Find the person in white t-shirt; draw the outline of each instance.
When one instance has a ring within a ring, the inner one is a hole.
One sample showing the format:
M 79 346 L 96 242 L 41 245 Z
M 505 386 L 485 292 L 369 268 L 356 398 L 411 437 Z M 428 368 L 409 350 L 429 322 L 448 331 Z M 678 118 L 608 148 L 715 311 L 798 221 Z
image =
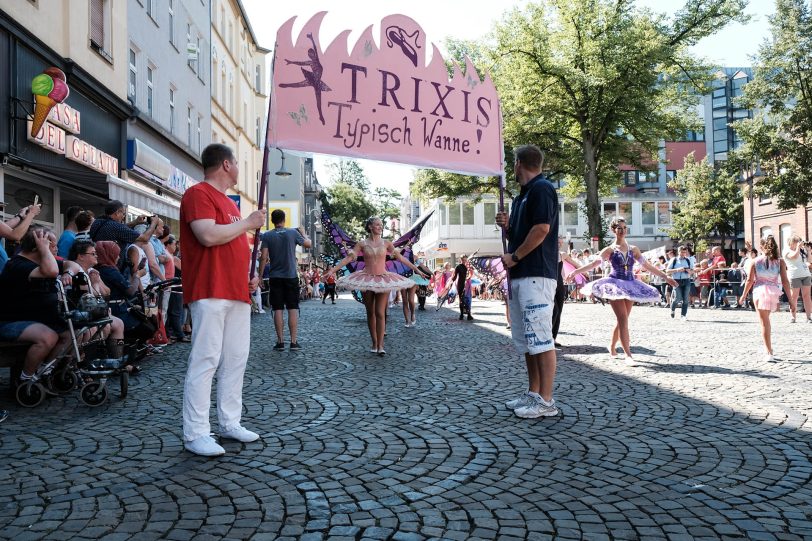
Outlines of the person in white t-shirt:
M 807 322 L 812 323 L 812 301 L 810 292 L 812 288 L 812 274 L 809 268 L 809 249 L 798 235 L 793 235 L 788 242 L 788 246 L 782 254 L 787 268 L 787 272 L 790 285 L 789 297 L 791 301 L 789 306 L 797 306 L 797 300 L 800 292 L 803 301 L 804 308 L 807 318 Z M 796 312 L 793 310 L 791 322 L 796 322 Z

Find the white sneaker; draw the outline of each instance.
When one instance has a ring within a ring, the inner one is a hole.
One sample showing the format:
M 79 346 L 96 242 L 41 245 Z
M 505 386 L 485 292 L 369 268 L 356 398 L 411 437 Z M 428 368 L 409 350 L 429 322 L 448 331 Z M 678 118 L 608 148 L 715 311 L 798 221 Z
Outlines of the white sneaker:
M 210 436 L 204 436 L 184 443 L 185 449 L 199 456 L 221 456 L 225 454 L 225 449 L 215 442 L 215 440 Z
M 528 390 L 519 397 L 515 399 L 506 402 L 505 405 L 508 409 L 514 410 L 520 407 L 523 407 L 531 403 L 531 396 Z
M 687 316 L 680 316 L 680 320 L 683 322 L 686 322 L 687 320 Z
M 252 442 L 258 440 L 260 436 L 256 433 L 248 430 L 241 426 L 238 426 L 234 428 L 226 431 L 221 431 L 220 438 L 224 438 L 236 440 L 245 443 Z
M 533 418 L 555 416 L 558 415 L 559 411 L 555 405 L 554 400 L 547 404 L 539 397 L 531 396 L 532 403 L 526 406 L 521 407 L 514 410 L 515 415 L 521 418 L 531 419 Z
M 766 353 L 764 357 L 765 362 L 771 363 L 775 362 L 774 356 L 772 354 Z

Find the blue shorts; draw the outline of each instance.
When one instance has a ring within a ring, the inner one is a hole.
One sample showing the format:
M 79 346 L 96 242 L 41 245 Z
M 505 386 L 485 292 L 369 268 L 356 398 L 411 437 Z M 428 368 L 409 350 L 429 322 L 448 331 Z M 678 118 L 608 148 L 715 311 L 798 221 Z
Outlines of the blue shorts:
M 9 322 L 0 322 L 0 341 L 5 341 L 10 342 L 17 341 L 19 337 L 24 331 L 25 329 L 34 324 L 39 323 L 34 321 L 13 321 Z

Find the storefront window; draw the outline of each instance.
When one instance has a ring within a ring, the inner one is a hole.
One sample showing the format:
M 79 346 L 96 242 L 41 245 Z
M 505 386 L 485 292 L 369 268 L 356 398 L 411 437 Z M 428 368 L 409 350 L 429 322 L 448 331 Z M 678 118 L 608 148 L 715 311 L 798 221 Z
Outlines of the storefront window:
M 463 210 L 462 221 L 463 225 L 474 225 L 474 206 L 471 202 L 463 203 Z
M 455 203 L 449 206 L 449 225 L 461 225 L 461 220 L 460 203 Z
M 657 205 L 658 225 L 671 225 L 671 212 L 670 207 L 668 202 L 658 202 Z
M 631 202 L 618 202 L 618 212 L 619 216 L 622 216 L 625 220 L 627 225 L 632 225 L 633 221 L 632 218 L 632 206 Z
M 570 203 L 564 203 L 564 215 L 563 224 L 566 226 L 578 226 L 578 204 L 574 202 Z
M 438 210 L 440 217 L 440 225 L 446 225 L 446 205 L 441 203 L 438 208 L 440 210 Z
M 35 199 L 43 206 L 35 221 L 39 223 L 43 223 L 52 227 L 55 225 L 54 216 L 54 191 L 50 188 L 22 180 L 7 174 L 4 180 L 4 200 L 6 204 L 5 209 L 6 215 L 12 216 L 21 210 L 21 209 L 33 204 Z
M 643 202 L 641 206 L 642 210 L 642 225 L 653 225 L 655 222 L 655 202 Z
M 495 224 L 495 216 L 497 207 L 496 203 L 483 203 L 484 215 L 484 225 L 487 226 Z
M 611 221 L 617 214 L 617 210 L 616 203 L 603 203 L 603 214 L 604 218 L 607 222 L 607 223 Z

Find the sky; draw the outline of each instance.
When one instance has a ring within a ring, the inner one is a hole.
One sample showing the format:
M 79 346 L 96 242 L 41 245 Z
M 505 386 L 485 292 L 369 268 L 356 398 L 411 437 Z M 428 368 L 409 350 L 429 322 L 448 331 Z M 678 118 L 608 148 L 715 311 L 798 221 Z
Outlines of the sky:
M 477 39 L 487 34 L 504 13 L 513 7 L 526 5 L 526 0 L 410 0 L 297 0 L 288 2 L 261 0 L 242 0 L 260 46 L 273 50 L 277 29 L 292 16 L 298 17 L 293 29 L 294 37 L 310 17 L 320 11 L 328 11 L 321 28 L 320 42 L 324 48 L 343 29 L 352 30 L 347 43 L 354 43 L 368 25 L 373 25 L 373 36 L 379 36 L 379 22 L 385 16 L 397 13 L 409 16 L 421 25 L 426 33 L 428 41 L 434 42 L 443 51 L 442 43 L 448 36 L 460 39 Z M 774 10 L 774 0 L 751 0 L 746 12 L 753 18 L 747 25 L 734 24 L 715 35 L 700 42 L 693 50 L 696 54 L 722 66 L 750 66 L 759 46 L 768 35 L 768 17 Z M 363 160 L 358 160 L 374 187 L 380 186 L 391 187 L 406 195 L 415 167 Z M 637 0 L 637 6 L 672 15 L 684 4 L 678 0 Z M 332 157 L 316 155 L 313 162 L 321 185 L 329 185 L 329 177 L 326 167 Z

